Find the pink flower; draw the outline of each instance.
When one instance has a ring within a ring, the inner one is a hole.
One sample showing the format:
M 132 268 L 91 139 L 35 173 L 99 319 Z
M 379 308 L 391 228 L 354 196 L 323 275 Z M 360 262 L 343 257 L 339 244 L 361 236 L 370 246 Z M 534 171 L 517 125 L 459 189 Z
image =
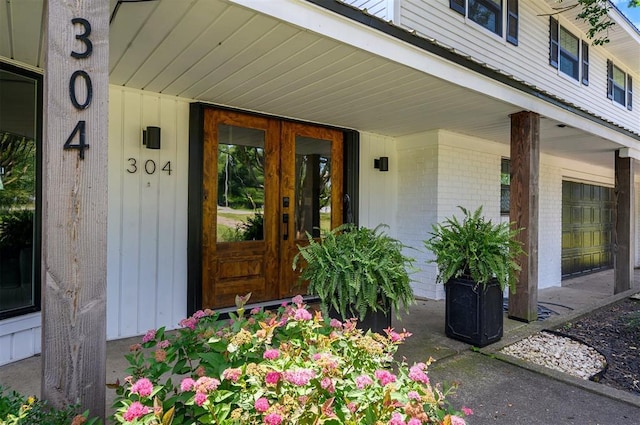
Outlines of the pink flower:
M 259 313 L 261 310 L 261 308 L 259 307 L 254 307 L 250 312 L 251 315 L 255 315 Z
M 264 352 L 263 357 L 265 359 L 273 360 L 279 357 L 280 353 L 278 349 L 269 349 Z
M 429 379 L 424 370 L 427 366 L 423 363 L 418 363 L 410 368 L 409 373 L 409 378 L 416 382 L 419 382 L 426 385 L 429 384 Z
M 147 414 L 151 411 L 149 407 L 142 405 L 140 402 L 136 401 L 129 406 L 123 416 L 124 420 L 128 422 L 132 422 L 137 419 Z
M 406 425 L 406 423 L 398 412 L 394 412 L 392 415 L 392 416 L 388 423 L 390 425 Z
M 131 389 L 131 393 L 137 394 L 142 397 L 146 397 L 150 396 L 153 390 L 153 385 L 149 379 L 145 378 L 141 378 L 135 383 L 133 385 Z
M 220 383 L 218 379 L 202 376 L 195 382 L 194 386 L 196 391 L 200 392 L 205 393 L 216 390 Z
M 149 329 L 143 337 L 142 340 L 143 344 L 144 343 L 148 342 L 154 339 L 156 335 L 156 330 L 154 329 L 150 329 L 150 331 Z
M 315 377 L 315 372 L 310 369 L 296 369 L 298 370 L 286 371 L 283 374 L 283 379 L 295 385 L 300 386 L 304 386 L 308 384 L 310 380 Z
M 302 296 L 300 295 L 296 295 L 296 296 L 292 298 L 292 303 L 297 305 L 300 306 L 304 303 L 304 300 Z
M 264 412 L 268 410 L 269 408 L 269 403 L 267 399 L 268 398 L 262 397 L 258 399 L 257 399 L 254 404 L 255 409 L 260 412 Z
M 206 393 L 198 392 L 197 392 L 194 399 L 195 403 L 199 406 L 201 406 L 206 402 L 207 398 L 207 397 Z
M 270 413 L 264 417 L 264 423 L 268 425 L 280 425 L 282 422 L 282 417 L 277 413 Z
M 473 415 L 474 412 L 473 411 L 471 408 L 465 407 L 463 406 L 461 409 L 463 413 L 467 416 Z
M 191 318 L 198 319 L 202 318 L 206 316 L 206 313 L 204 311 L 200 310 L 197 310 L 192 316 L 193 317 Z
M 198 321 L 196 318 L 192 317 L 181 320 L 179 323 L 180 326 L 191 329 L 191 330 L 195 330 L 196 325 Z
M 413 400 L 420 401 L 421 399 L 420 394 L 416 391 L 409 391 L 407 395 L 408 399 Z
M 158 342 L 157 346 L 160 348 L 164 349 L 169 347 L 170 346 L 170 342 L 168 340 L 164 340 L 159 342 Z
M 407 423 L 407 425 L 422 425 L 422 421 L 420 419 L 416 418 L 411 418 Z
M 358 389 L 363 389 L 372 384 L 374 382 L 373 381 L 369 376 L 365 375 L 361 375 L 356 378 L 355 382 Z
M 228 380 L 235 382 L 237 382 L 241 375 L 242 375 L 242 371 L 241 368 L 229 368 L 225 370 L 224 370 L 222 374 L 223 379 Z
M 195 385 L 195 381 L 191 378 L 184 378 L 181 382 L 181 383 L 180 387 L 182 392 L 189 391 L 193 389 Z
M 270 385 L 274 385 L 277 384 L 281 377 L 281 375 L 279 372 L 271 371 L 267 373 L 265 377 L 265 382 Z
M 312 315 L 306 309 L 302 308 L 298 308 L 297 310 L 296 308 L 294 315 L 294 319 L 297 320 L 303 321 L 312 320 Z
M 464 419 L 460 417 L 453 415 L 451 416 L 450 417 L 451 421 L 451 425 L 466 425 L 466 423 Z
M 396 376 L 389 372 L 390 371 L 382 370 L 376 370 L 374 374 L 375 376 L 380 382 L 382 386 L 385 386 L 396 381 Z
M 337 319 L 333 318 L 330 322 L 330 326 L 333 328 L 338 329 L 342 327 L 342 323 Z
M 354 402 L 349 402 L 347 405 L 348 410 L 352 413 L 354 413 L 357 411 L 358 405 Z
M 326 390 L 330 393 L 334 393 L 335 391 L 335 387 L 333 381 L 328 377 L 324 377 L 321 382 L 321 387 Z

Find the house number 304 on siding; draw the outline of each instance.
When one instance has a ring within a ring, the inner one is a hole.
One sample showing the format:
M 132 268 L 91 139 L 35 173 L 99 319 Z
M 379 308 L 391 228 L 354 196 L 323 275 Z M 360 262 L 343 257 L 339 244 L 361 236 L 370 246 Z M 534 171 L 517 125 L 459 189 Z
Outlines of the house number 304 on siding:
M 69 82 L 69 94 L 70 100 L 74 108 L 78 110 L 84 110 L 88 108 L 92 101 L 93 93 L 91 77 L 85 70 L 76 70 L 71 76 Z M 77 25 L 81 27 L 81 33 L 74 36 L 83 44 L 84 49 L 80 52 L 72 51 L 70 55 L 73 59 L 81 60 L 90 57 L 93 51 L 93 45 L 89 37 L 91 33 L 91 26 L 88 20 L 81 18 L 73 18 L 70 23 L 75 27 Z M 86 142 L 86 121 L 79 120 L 64 144 L 64 150 L 77 149 L 80 160 L 84 160 L 84 151 L 90 147 Z M 75 89 L 78 84 L 84 84 L 85 90 L 85 94 L 84 99 L 79 99 Z M 77 137 L 77 143 L 73 142 Z
M 127 159 L 128 164 L 126 170 L 130 174 L 134 174 L 138 172 L 139 168 L 143 169 L 146 174 L 151 175 L 155 174 L 158 169 L 158 166 L 154 160 L 150 159 L 147 160 L 139 166 L 136 158 L 131 157 Z M 165 172 L 170 176 L 172 172 L 171 161 L 167 161 L 162 167 L 159 171 Z

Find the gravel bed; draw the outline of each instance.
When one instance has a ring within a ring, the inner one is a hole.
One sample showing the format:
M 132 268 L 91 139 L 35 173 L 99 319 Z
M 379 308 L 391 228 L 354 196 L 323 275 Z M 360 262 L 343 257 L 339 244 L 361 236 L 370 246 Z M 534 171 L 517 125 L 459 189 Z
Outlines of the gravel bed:
M 523 360 L 584 379 L 588 379 L 601 372 L 606 366 L 606 358 L 595 349 L 570 338 L 543 331 L 502 349 L 501 352 Z

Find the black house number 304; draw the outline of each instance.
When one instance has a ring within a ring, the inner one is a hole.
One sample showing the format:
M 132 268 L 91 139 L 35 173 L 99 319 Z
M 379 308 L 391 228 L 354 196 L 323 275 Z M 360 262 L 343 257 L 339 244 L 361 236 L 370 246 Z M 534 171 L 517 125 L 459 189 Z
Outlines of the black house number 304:
M 154 160 L 149 159 L 144 162 L 139 164 L 136 158 L 131 157 L 127 159 L 128 164 L 126 170 L 128 173 L 133 174 L 137 173 L 140 169 L 144 170 L 145 174 L 152 175 L 156 173 L 156 171 L 161 171 L 171 175 L 172 171 L 171 161 L 167 161 L 159 170 L 158 166 Z
M 76 70 L 71 76 L 69 80 L 69 95 L 71 103 L 76 110 L 85 110 L 91 105 L 93 94 L 93 89 L 90 75 L 85 70 Z M 80 41 L 84 48 L 79 52 L 75 50 L 71 52 L 70 56 L 78 61 L 90 57 L 93 51 L 93 45 L 89 37 L 91 33 L 91 25 L 88 20 L 81 18 L 72 18 L 71 23 L 74 27 L 79 26 L 81 32 L 75 35 L 75 39 Z M 77 149 L 79 157 L 83 161 L 85 154 L 85 150 L 89 148 L 89 144 L 86 141 L 86 120 L 79 120 L 65 142 L 64 146 L 64 150 Z M 76 85 L 84 84 L 85 90 L 85 94 L 84 98 L 79 99 L 76 90 Z M 77 139 L 77 142 L 73 142 Z

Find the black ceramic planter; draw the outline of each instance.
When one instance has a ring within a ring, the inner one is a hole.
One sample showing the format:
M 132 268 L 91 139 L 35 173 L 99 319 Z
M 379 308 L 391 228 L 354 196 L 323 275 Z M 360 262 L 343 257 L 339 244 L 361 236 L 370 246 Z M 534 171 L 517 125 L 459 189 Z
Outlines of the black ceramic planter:
M 500 340 L 503 334 L 503 294 L 497 280 L 486 285 L 478 285 L 474 281 L 463 279 L 452 279 L 445 284 L 446 296 L 446 324 L 445 333 L 448 337 L 459 340 L 478 347 L 483 347 Z

